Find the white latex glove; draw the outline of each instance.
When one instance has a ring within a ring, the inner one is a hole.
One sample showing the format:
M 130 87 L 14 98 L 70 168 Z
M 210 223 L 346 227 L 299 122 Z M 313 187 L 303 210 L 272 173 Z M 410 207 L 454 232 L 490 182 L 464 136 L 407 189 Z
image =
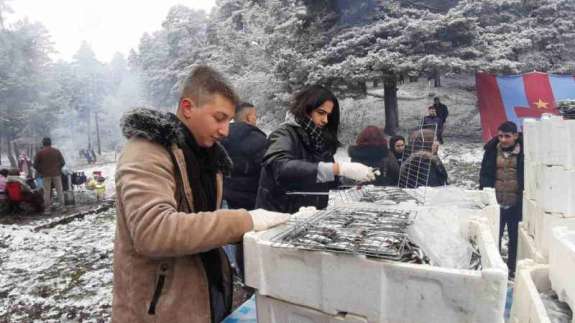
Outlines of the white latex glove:
M 346 177 L 356 181 L 363 182 L 369 182 L 375 180 L 375 176 L 374 172 L 372 168 L 367 166 L 360 163 L 352 162 L 345 162 L 343 163 L 339 163 L 339 170 L 340 176 Z
M 269 211 L 262 209 L 257 209 L 249 212 L 251 216 L 254 227 L 254 231 L 263 231 L 283 223 L 287 222 L 291 215 L 286 213 L 282 213 Z

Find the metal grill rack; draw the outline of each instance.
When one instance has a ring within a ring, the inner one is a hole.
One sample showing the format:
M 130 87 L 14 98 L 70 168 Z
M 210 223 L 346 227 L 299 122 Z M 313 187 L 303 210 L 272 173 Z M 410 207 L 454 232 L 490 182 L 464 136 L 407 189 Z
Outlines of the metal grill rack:
M 294 223 L 290 229 L 276 236 L 271 240 L 281 246 L 291 246 L 302 249 L 308 250 L 327 251 L 336 253 L 355 254 L 360 254 L 383 259 L 415 263 L 430 263 L 420 248 L 410 241 L 405 230 L 412 220 L 412 213 L 404 210 L 399 210 L 368 208 L 339 208 L 320 211 L 307 219 Z
M 421 124 L 419 129 L 412 131 L 409 140 L 409 144 L 406 148 L 403 155 L 403 162 L 401 166 L 398 186 L 402 188 L 415 188 L 428 185 L 431 166 L 432 147 L 435 140 L 437 130 L 435 125 L 425 125 Z
M 331 190 L 329 193 L 329 205 L 343 204 L 359 202 L 366 202 L 381 205 L 397 204 L 403 202 L 413 201 L 417 204 L 422 204 L 423 200 L 423 196 L 417 195 L 414 190 L 408 190 L 396 187 L 365 186 L 360 188 L 354 188 L 343 190 Z

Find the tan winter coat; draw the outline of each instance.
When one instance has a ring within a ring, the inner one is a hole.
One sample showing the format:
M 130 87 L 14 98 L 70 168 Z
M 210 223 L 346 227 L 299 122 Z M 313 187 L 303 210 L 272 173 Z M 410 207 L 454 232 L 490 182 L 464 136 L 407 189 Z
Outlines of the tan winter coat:
M 183 152 L 174 143 L 171 148 L 176 160 L 175 164 L 165 147 L 146 139 L 131 138 L 125 146 L 117 166 L 116 177 L 117 203 L 117 221 L 114 251 L 114 278 L 112 323 L 124 323 L 167 322 L 172 323 L 187 322 L 210 323 L 210 306 L 207 277 L 199 253 L 230 243 L 239 241 L 245 232 L 252 230 L 253 226 L 249 213 L 244 210 L 218 210 L 214 212 L 193 213 L 192 193 L 188 180 Z M 184 185 L 183 192 L 176 192 L 176 169 L 182 178 Z M 217 183 L 218 206 L 222 197 L 222 177 L 220 173 Z M 156 298 L 155 307 L 151 303 Z M 228 271 L 230 266 L 221 269 Z M 227 271 L 225 277 L 231 277 Z

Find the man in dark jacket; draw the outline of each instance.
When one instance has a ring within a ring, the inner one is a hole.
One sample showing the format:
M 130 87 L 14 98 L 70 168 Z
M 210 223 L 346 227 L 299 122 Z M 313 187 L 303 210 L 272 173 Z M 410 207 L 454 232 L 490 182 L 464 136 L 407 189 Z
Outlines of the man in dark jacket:
M 509 237 L 508 259 L 507 262 L 511 278 L 515 274 L 518 234 L 518 225 L 522 218 L 522 194 L 524 186 L 524 156 L 522 138 L 518 132 L 517 127 L 513 122 L 507 121 L 500 125 L 498 129 L 498 135 L 486 144 L 480 172 L 480 189 L 487 187 L 495 188 L 497 200 L 500 205 L 500 220 L 499 247 L 501 247 L 501 240 L 506 224 L 508 229 Z
M 59 150 L 51 146 L 51 140 L 48 136 L 42 139 L 43 149 L 36 154 L 33 166 L 39 174 L 43 177 L 44 197 L 44 203 L 46 211 L 49 211 L 49 207 L 51 206 L 51 194 L 52 182 L 56 189 L 58 198 L 60 203 L 60 207 L 64 207 L 64 196 L 62 182 L 62 175 L 61 170 L 65 163 L 63 156 Z
M 265 133 L 255 126 L 257 118 L 256 109 L 252 104 L 246 103 L 240 103 L 236 109 L 236 114 L 234 118 L 234 123 L 230 123 L 229 136 L 222 143 L 233 162 L 233 168 L 230 176 L 224 178 L 224 198 L 231 209 L 243 208 L 249 210 L 254 209 L 256 199 L 262 159 L 265 152 L 267 142 Z
M 445 123 L 449 113 L 446 105 L 440 102 L 440 98 L 435 96 L 434 100 L 434 104 L 428 108 L 434 107 L 436 112 L 437 117 L 439 117 L 440 121 L 440 122 L 437 129 L 437 136 L 439 143 L 443 144 L 443 132 Z

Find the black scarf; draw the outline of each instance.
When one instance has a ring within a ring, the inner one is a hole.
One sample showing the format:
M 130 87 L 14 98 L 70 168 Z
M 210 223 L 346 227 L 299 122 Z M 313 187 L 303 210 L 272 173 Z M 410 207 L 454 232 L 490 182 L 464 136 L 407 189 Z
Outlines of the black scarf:
M 185 159 L 189 182 L 191 186 L 193 196 L 194 212 L 211 211 L 217 210 L 217 194 L 216 175 L 218 170 L 216 145 L 209 148 L 200 147 L 189 130 L 182 122 L 178 120 L 178 145 L 183 151 Z M 207 275 L 209 288 L 210 304 L 212 322 L 220 322 L 228 314 L 227 312 L 231 307 L 226 298 L 223 284 L 222 267 L 219 251 L 216 248 L 200 254 Z
M 216 177 L 217 171 L 215 146 L 208 148 L 199 147 L 193 136 L 188 129 L 182 122 L 178 120 L 179 130 L 179 135 L 178 145 L 183 151 L 186 162 L 186 167 L 190 184 L 192 189 L 194 206 L 195 212 L 208 211 L 215 211 L 217 207 L 217 198 Z
M 309 136 L 311 140 L 313 148 L 316 152 L 321 153 L 326 150 L 326 143 L 324 135 L 324 130 L 316 126 L 310 118 L 304 118 L 296 117 L 296 121 L 304 130 Z

